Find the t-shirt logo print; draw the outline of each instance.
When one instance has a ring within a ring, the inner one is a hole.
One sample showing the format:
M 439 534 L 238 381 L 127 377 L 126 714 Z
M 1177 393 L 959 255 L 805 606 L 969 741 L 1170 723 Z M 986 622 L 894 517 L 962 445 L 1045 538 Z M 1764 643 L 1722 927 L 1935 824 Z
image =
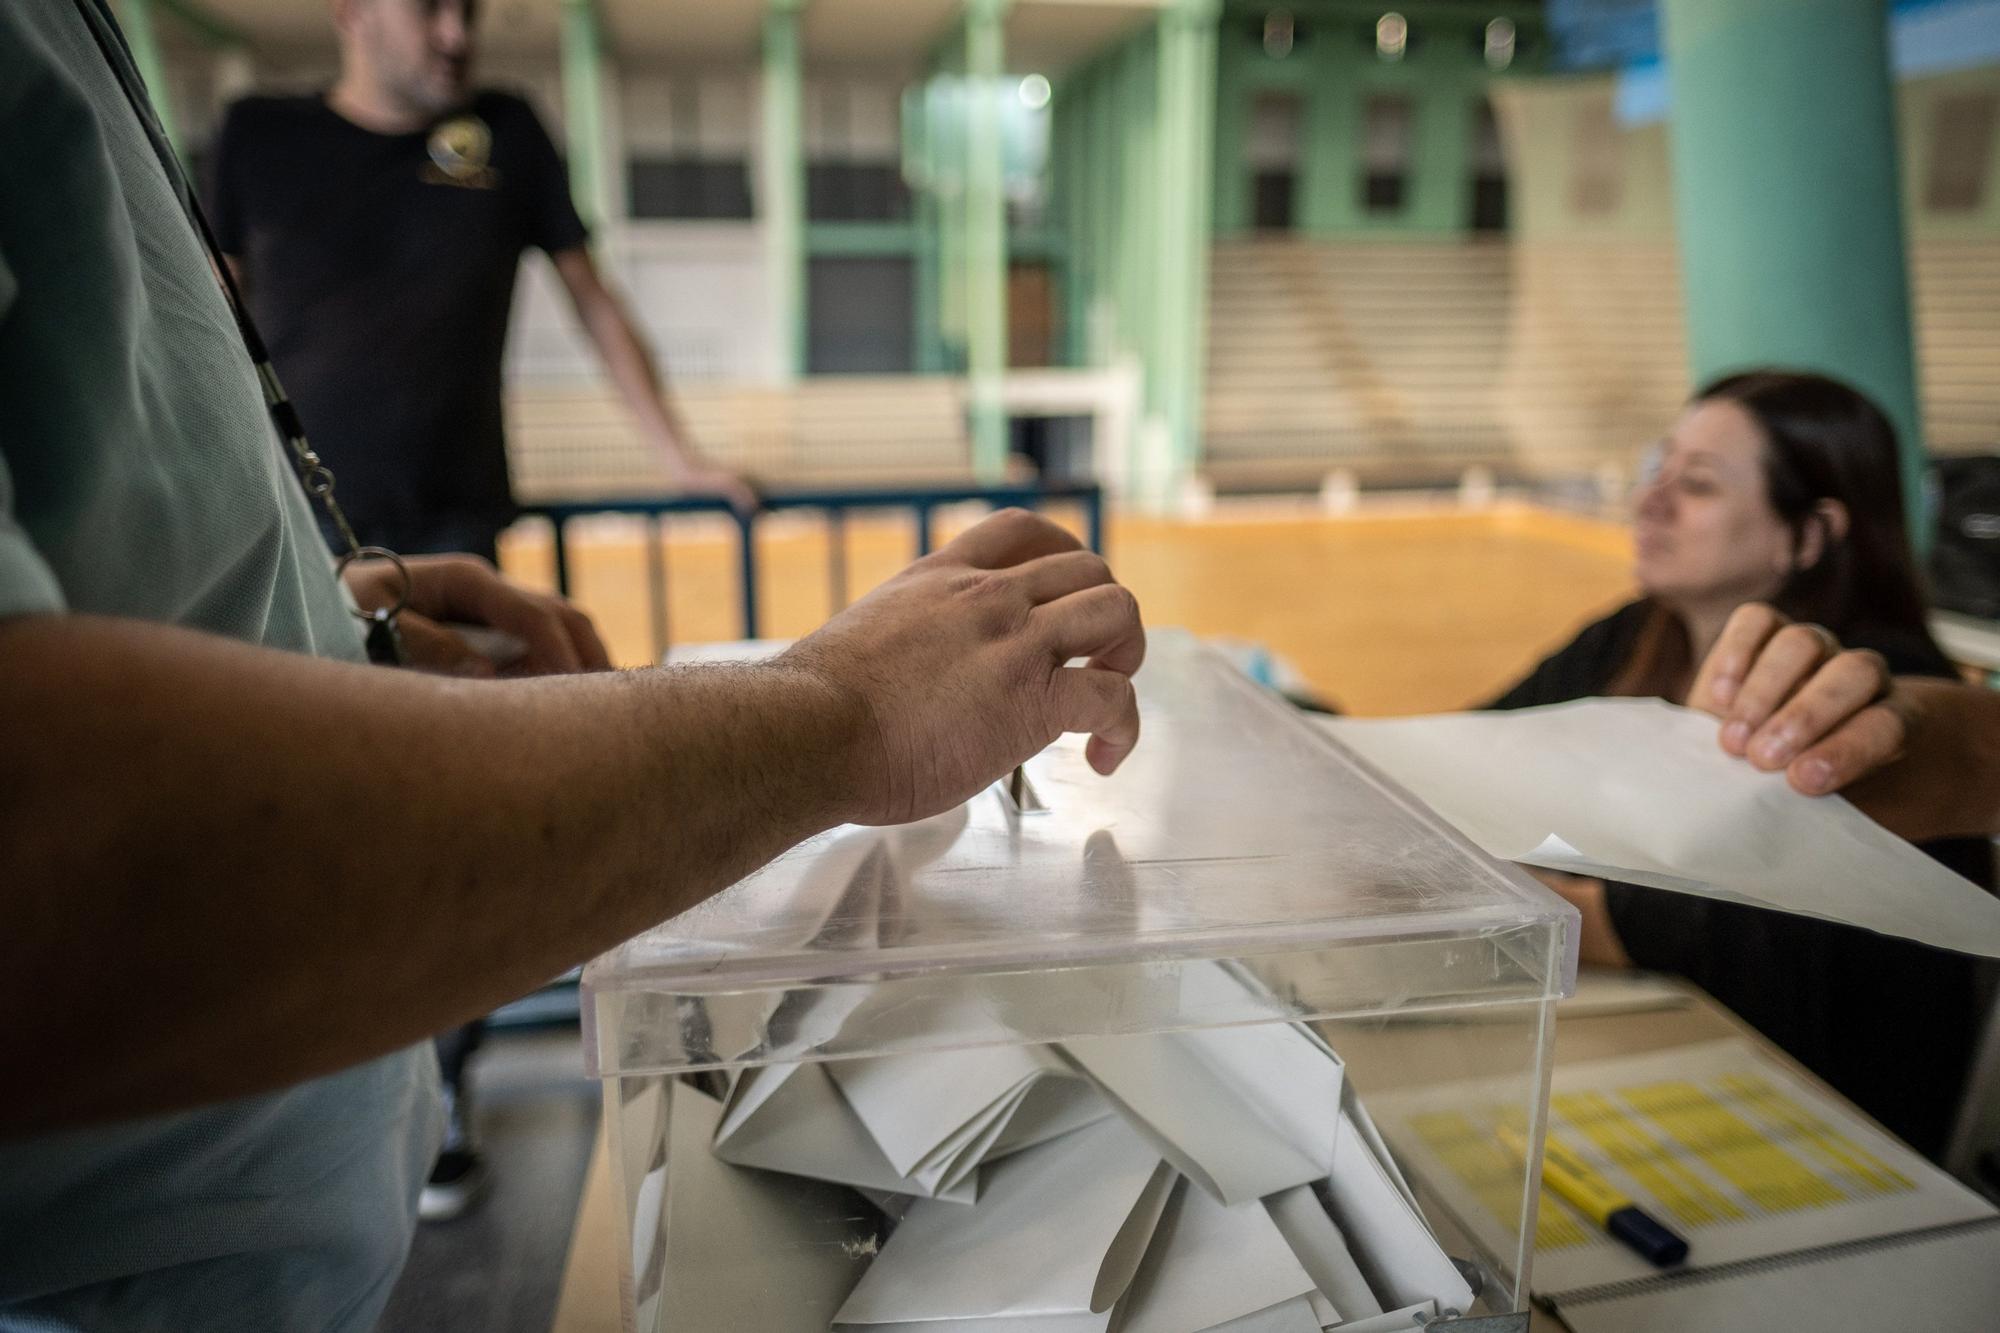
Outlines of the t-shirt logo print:
M 483 120 L 476 116 L 464 115 L 452 118 L 438 125 L 429 136 L 427 148 L 431 161 L 424 170 L 425 179 L 437 183 L 482 189 L 494 188 L 498 182 L 498 172 L 488 165 L 492 143 L 491 131 Z

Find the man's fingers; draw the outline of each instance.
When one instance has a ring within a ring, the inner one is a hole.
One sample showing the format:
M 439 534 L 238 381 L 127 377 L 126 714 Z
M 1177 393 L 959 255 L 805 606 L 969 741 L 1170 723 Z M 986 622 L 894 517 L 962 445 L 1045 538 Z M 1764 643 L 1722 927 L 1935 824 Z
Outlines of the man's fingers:
M 1051 602 L 1074 593 L 1112 582 L 1113 576 L 1108 564 L 1102 557 L 1084 549 L 1036 558 L 1016 568 L 1013 575 L 1034 605 Z
M 1091 737 L 1084 753 L 1095 771 L 1107 775 L 1114 771 L 1137 744 L 1141 728 L 1135 690 L 1128 675 L 1115 671 L 1085 667 L 1057 669 L 1051 686 L 1057 723 L 1063 732 L 1088 732 Z
M 1843 723 L 1879 698 L 1889 682 L 1885 661 L 1878 654 L 1867 651 L 1843 652 L 1824 665 L 1763 724 L 1750 735 L 1743 752 L 1756 767 L 1770 772 L 1787 767 L 1803 751 L 1835 731 Z
M 1811 746 L 1786 768 L 1789 785 L 1805 795 L 1818 796 L 1838 791 L 1901 756 L 1909 731 L 1902 715 L 1885 704 L 1873 704 L 1853 716 L 1846 724 L 1818 744 Z
M 591 618 L 573 604 L 558 600 L 556 607 L 584 670 L 608 670 L 612 664 L 607 650 Z
M 1039 557 L 1081 549 L 1082 544 L 1076 537 L 1044 518 L 1022 508 L 997 511 L 938 550 L 935 559 L 960 562 L 980 569 L 1001 569 L 1021 564 Z
M 397 616 L 397 631 L 401 639 L 406 663 L 415 669 L 436 674 L 482 678 L 496 675 L 494 664 L 457 634 L 412 611 L 405 611 Z
M 1742 756 L 1750 738 L 1819 667 L 1838 651 L 1838 644 L 1828 632 L 1816 626 L 1787 624 L 1772 635 L 1748 671 L 1724 715 L 1726 719 L 1721 735 L 1721 745 L 1730 753 Z
M 1129 676 L 1139 669 L 1145 654 L 1144 633 L 1136 597 L 1123 585 L 1111 583 L 1082 590 L 1036 608 L 1031 617 L 1042 629 L 1058 662 L 1087 657 L 1092 668 L 1103 668 Z
M 1771 606 L 1759 603 L 1745 603 L 1732 613 L 1717 641 L 1700 667 L 1688 697 L 1688 705 L 1719 717 L 1726 714 L 1759 653 L 1774 634 L 1789 622 Z

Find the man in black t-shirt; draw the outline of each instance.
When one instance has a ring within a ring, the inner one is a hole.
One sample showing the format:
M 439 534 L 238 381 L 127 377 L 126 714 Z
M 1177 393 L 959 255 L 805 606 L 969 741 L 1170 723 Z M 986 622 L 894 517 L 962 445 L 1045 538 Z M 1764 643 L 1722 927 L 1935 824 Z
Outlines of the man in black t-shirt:
M 502 357 L 519 259 L 529 247 L 547 252 L 615 386 L 678 486 L 754 503 L 741 481 L 700 461 L 661 387 L 644 343 L 594 265 L 559 154 L 528 104 L 512 94 L 469 90 L 474 15 L 472 0 L 335 0 L 343 73 L 325 96 L 247 98 L 231 107 L 215 146 L 210 193 L 218 240 L 240 280 L 285 385 L 339 481 L 339 493 L 362 541 L 408 552 L 470 550 L 492 559 L 497 535 L 515 515 L 502 433 Z
M 623 400 L 680 488 L 724 495 L 741 508 L 756 502 L 742 481 L 701 461 L 662 390 L 647 348 L 593 263 L 558 153 L 527 102 L 511 95 L 470 90 L 475 0 L 333 0 L 343 64 L 338 82 L 322 96 L 248 98 L 231 107 L 214 148 L 210 193 L 217 238 L 268 344 L 274 365 L 338 482 L 339 496 L 361 542 L 407 553 L 469 551 L 493 560 L 498 535 L 514 518 L 503 433 L 502 356 L 520 256 L 531 247 L 547 252 Z M 452 1217 L 469 1202 L 484 1175 L 470 1136 L 462 1073 L 481 1031 L 475 1024 L 438 1040 L 452 1126 L 423 1202 L 426 1217 Z

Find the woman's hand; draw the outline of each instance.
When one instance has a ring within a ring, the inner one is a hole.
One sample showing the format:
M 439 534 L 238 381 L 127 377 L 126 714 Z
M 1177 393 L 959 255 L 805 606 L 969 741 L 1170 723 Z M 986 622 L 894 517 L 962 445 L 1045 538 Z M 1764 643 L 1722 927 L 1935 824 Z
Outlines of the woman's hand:
M 1784 771 L 1792 788 L 1813 797 L 1839 791 L 1881 824 L 1909 840 L 2000 834 L 2000 693 L 1946 679 L 1891 676 L 1880 654 L 1845 648 L 1822 627 L 1794 624 L 1768 605 L 1739 606 L 1698 673 L 1688 704 L 1722 718 L 1719 744 L 1764 771 Z

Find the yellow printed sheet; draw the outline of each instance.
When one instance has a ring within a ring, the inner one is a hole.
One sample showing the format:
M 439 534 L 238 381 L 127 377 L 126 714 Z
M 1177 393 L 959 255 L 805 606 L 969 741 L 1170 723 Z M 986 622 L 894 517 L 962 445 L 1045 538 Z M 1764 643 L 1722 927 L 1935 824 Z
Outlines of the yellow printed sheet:
M 1815 1089 L 1745 1041 L 1729 1040 L 1644 1055 L 1560 1066 L 1554 1074 L 1547 1132 L 1690 1242 L 1689 1266 L 1701 1267 L 1960 1221 L 1992 1212 L 1982 1200 L 1831 1096 Z M 1369 1099 L 1380 1125 L 1409 1168 L 1480 1241 L 1499 1255 L 1513 1252 L 1518 1234 L 1523 1171 L 1493 1135 L 1498 1124 L 1525 1128 L 1525 1108 L 1516 1089 L 1490 1082 L 1461 1082 Z M 1542 1191 L 1536 1223 L 1534 1289 L 1559 1292 L 1658 1272 L 1547 1191 Z

